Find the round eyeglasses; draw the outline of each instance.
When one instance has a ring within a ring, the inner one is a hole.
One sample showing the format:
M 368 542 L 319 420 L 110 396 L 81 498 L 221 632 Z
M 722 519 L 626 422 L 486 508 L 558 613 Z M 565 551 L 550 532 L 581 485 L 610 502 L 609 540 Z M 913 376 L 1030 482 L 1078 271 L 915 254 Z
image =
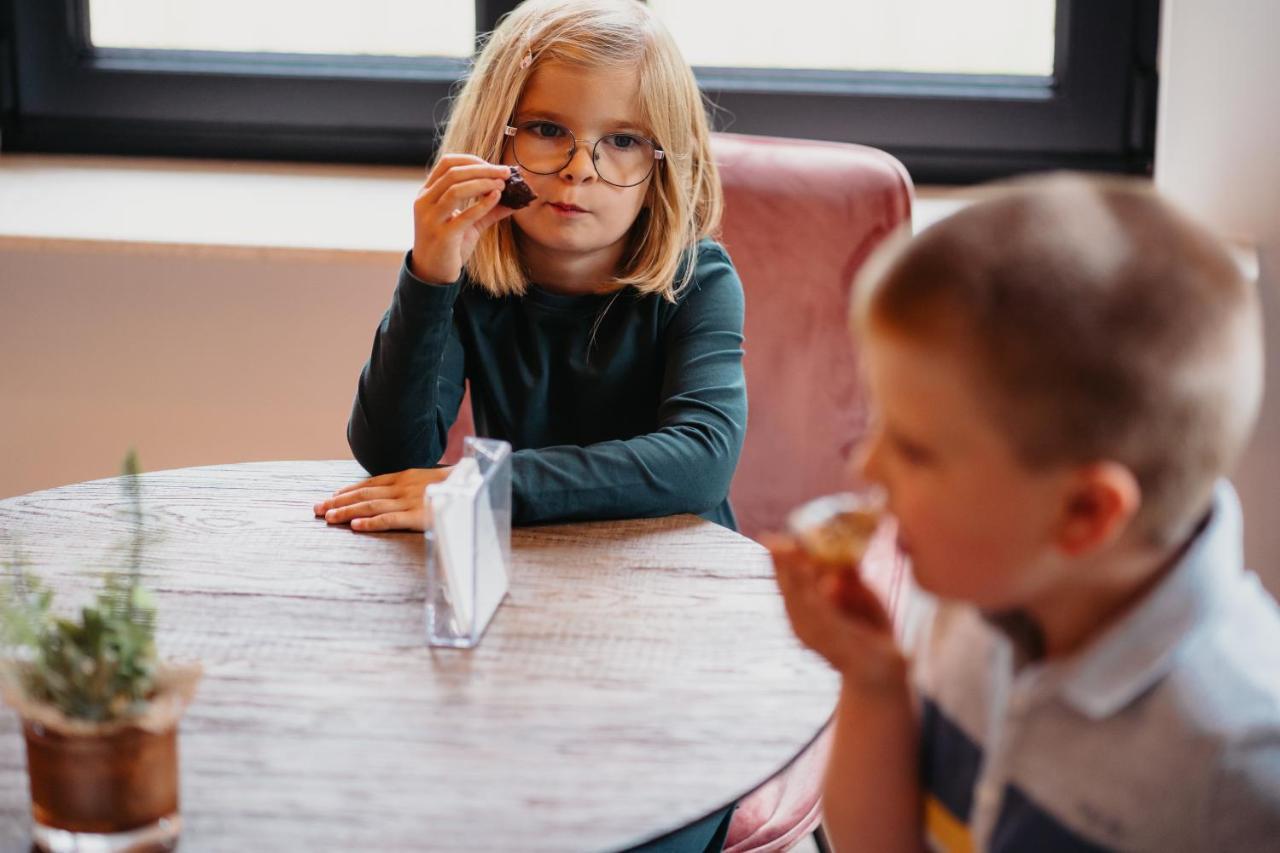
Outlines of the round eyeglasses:
M 664 151 L 651 140 L 633 133 L 617 132 L 600 137 L 592 144 L 591 158 L 598 176 L 605 182 L 618 187 L 631 187 L 644 182 L 654 170 L 656 162 L 664 158 Z M 518 164 L 531 173 L 545 175 L 558 173 L 570 163 L 578 148 L 578 141 L 569 128 L 547 120 L 533 120 L 513 126 L 505 126 L 504 135 L 512 138 L 514 157 Z

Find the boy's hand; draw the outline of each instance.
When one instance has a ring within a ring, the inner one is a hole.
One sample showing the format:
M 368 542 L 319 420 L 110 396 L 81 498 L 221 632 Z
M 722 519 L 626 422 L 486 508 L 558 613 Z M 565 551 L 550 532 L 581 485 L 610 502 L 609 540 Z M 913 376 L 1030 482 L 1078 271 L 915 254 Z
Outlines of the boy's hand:
M 450 284 L 459 278 L 463 266 L 470 257 L 481 233 L 491 225 L 512 214 L 513 209 L 497 206 L 505 180 L 510 173 L 510 167 L 492 164 L 476 156 L 465 154 L 445 154 L 435 164 L 417 195 L 414 204 L 414 242 L 411 263 L 411 272 L 421 280 L 436 284 Z
M 329 524 L 349 523 L 353 530 L 365 532 L 393 530 L 409 530 L 424 531 L 430 519 L 430 511 L 424 502 L 425 486 L 446 479 L 452 467 L 429 469 L 412 469 L 370 478 L 338 490 L 332 497 L 313 506 L 315 516 L 324 518 Z
M 771 535 L 762 539 L 773 558 L 776 576 L 793 630 L 803 643 L 824 657 L 845 679 L 845 687 L 869 694 L 887 692 L 898 695 L 906 680 L 907 663 L 894 640 L 891 620 L 875 594 L 862 583 L 855 566 L 835 566 L 815 560 L 790 536 Z

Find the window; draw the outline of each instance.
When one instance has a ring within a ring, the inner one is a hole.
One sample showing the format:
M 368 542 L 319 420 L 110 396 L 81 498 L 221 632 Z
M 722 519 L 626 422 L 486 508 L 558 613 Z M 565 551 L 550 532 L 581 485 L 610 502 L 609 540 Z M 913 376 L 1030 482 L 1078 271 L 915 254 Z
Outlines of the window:
M 799 37 L 780 37 L 775 14 L 780 4 L 766 0 L 649 0 L 681 45 L 687 59 L 696 66 L 721 67 L 890 71 L 954 74 L 994 74 L 1050 77 L 1054 70 L 1054 0 L 792 0 L 785 3 L 786 13 Z M 732 20 L 732 37 L 728 37 L 720 24 Z
M 471 0 L 365 0 L 359 3 L 344 0 L 206 0 L 88 0 L 88 43 L 96 48 L 388 56 L 439 56 L 465 58 L 472 53 L 476 33 L 475 9 Z
M 1158 0 L 785 0 L 650 0 L 680 41 L 716 111 L 718 130 L 851 141 L 882 147 L 902 159 L 918 181 L 966 181 L 1048 167 L 1142 172 L 1149 169 L 1153 146 Z M 149 0 L 0 0 L 0 144 L 7 150 L 121 153 L 413 163 L 428 161 L 451 87 L 465 74 L 475 36 L 492 28 L 516 0 Z

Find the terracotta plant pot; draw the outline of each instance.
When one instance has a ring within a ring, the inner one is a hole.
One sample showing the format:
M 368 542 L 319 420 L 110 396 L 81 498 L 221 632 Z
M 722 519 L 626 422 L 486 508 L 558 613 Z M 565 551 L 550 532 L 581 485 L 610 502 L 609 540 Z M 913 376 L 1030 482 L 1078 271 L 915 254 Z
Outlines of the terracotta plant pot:
M 49 850 L 80 850 L 94 836 L 92 849 L 140 851 L 172 849 L 180 830 L 176 726 L 161 734 L 129 726 L 106 734 L 86 735 L 57 733 L 36 722 L 23 720 L 34 825 L 33 832 L 37 845 Z

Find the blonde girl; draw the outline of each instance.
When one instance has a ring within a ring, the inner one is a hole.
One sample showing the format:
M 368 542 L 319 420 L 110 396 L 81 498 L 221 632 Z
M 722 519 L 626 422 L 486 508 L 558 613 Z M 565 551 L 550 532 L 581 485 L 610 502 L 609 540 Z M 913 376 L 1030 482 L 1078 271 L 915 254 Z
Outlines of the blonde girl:
M 456 102 L 436 160 L 414 203 L 414 241 L 359 382 L 347 433 L 355 457 L 373 476 L 315 505 L 316 514 L 359 531 L 424 528 L 423 488 L 449 472 L 438 464 L 468 382 L 477 433 L 513 444 L 513 512 L 517 523 L 696 513 L 730 527 L 735 523 L 726 497 L 743 438 L 747 411 L 742 359 L 743 294 L 726 252 L 712 240 L 723 203 L 703 104 L 690 67 L 647 5 L 631 0 L 529 0 L 506 17 L 489 39 Z M 514 165 L 538 196 L 528 207 L 514 211 L 498 204 L 503 182 Z

